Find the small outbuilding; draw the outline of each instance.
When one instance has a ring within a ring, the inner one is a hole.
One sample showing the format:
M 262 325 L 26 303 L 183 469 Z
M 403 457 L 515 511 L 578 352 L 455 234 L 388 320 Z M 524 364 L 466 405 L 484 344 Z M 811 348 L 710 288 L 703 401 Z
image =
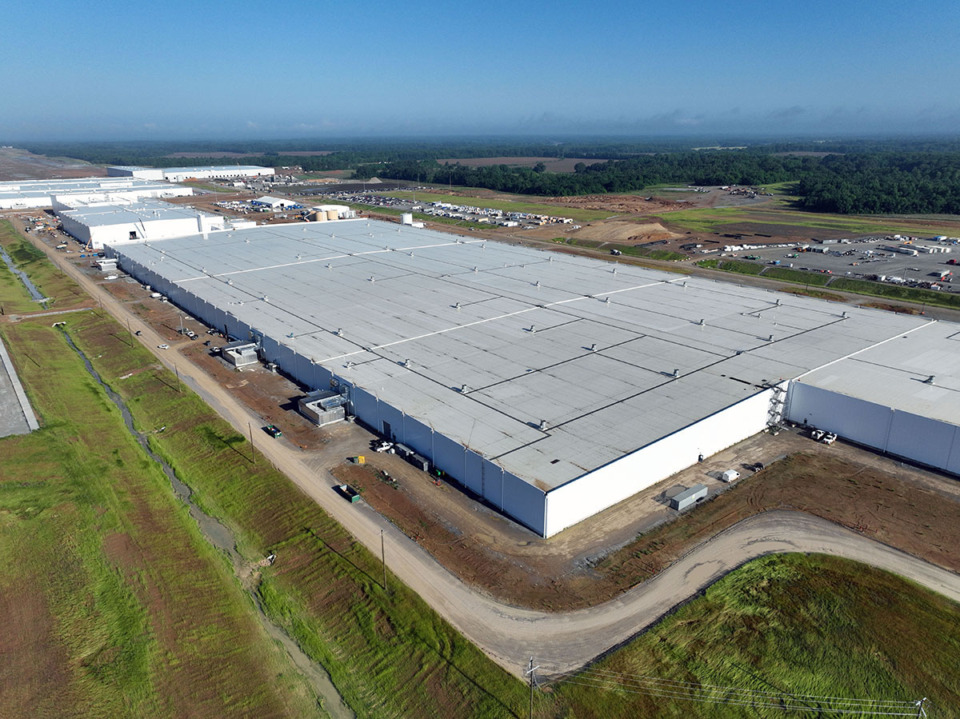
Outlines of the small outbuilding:
M 255 364 L 259 361 L 258 352 L 258 347 L 256 343 L 247 341 L 235 341 L 223 346 L 221 352 L 222 356 L 225 360 L 239 369 L 243 367 Z
M 315 390 L 300 398 L 298 404 L 299 412 L 319 426 L 324 426 L 345 419 L 345 406 L 347 398 L 336 392 L 328 390 Z
M 698 484 L 683 491 L 671 498 L 671 507 L 681 511 L 689 507 L 706 498 L 708 493 L 708 488 L 702 484 Z

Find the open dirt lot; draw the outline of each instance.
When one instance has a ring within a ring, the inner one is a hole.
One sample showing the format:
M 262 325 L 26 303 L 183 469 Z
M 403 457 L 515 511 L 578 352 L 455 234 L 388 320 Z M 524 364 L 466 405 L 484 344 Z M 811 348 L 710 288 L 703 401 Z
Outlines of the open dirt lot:
M 785 431 L 775 437 L 760 434 L 550 539 L 542 539 L 449 484 L 434 484 L 431 478 L 395 456 L 367 452 L 367 465 L 344 464 L 345 455 L 363 452 L 373 436 L 353 425 L 316 429 L 295 411 L 295 400 L 304 390 L 281 376 L 260 369 L 238 373 L 213 356 L 203 342 L 220 343 L 224 340 L 206 334 L 195 320 L 186 321 L 202 338 L 192 342 L 179 336 L 179 312 L 173 306 L 156 301 L 135 282 L 100 283 L 171 344 L 171 354 L 193 363 L 253 409 L 264 422 L 279 425 L 288 441 L 305 452 L 304 459 L 319 470 L 332 467 L 337 478 L 361 488 L 366 501 L 466 582 L 515 604 L 554 610 L 587 606 L 609 599 L 663 568 L 692 546 L 747 516 L 773 509 L 797 509 L 816 514 L 951 569 L 960 569 L 960 560 L 948 550 L 960 540 L 960 482 L 913 468 L 842 443 L 826 448 L 795 432 Z M 701 481 L 721 496 L 671 525 L 677 514 L 665 505 L 665 492 L 679 483 L 688 486 Z M 715 478 L 722 470 L 760 460 L 769 468 L 731 488 Z M 274 442 L 254 426 L 254 443 Z M 381 472 L 386 471 L 397 483 L 384 481 Z M 84 267 L 84 272 L 95 277 L 98 273 Z
M 28 151 L 14 148 L 0 148 L 0 179 L 12 181 L 19 180 L 64 179 L 107 175 L 106 169 L 70 158 L 56 158 L 32 154 Z

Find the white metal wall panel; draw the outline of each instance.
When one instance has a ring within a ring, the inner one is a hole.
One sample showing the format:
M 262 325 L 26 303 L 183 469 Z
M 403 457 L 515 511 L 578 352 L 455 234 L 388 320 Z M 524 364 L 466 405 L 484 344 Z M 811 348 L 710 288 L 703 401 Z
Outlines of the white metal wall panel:
M 709 456 L 764 429 L 767 423 L 772 390 L 765 390 L 735 405 L 548 493 L 546 503 L 546 530 L 543 536 L 551 536 L 643 490 L 697 462 L 699 454 Z
M 464 453 L 464 471 L 461 477 L 461 482 L 475 491 L 497 507 L 502 509 L 502 475 L 488 483 L 483 473 L 483 457 L 468 449 Z M 473 489 L 479 484 L 478 489 Z
M 406 444 L 406 439 L 404 435 L 404 416 L 402 412 L 382 400 L 379 403 L 379 409 L 380 421 L 378 430 L 385 434 L 384 423 L 389 423 L 391 432 L 396 441 Z
M 484 480 L 486 484 L 494 485 L 500 483 L 503 488 L 504 503 L 503 508 L 505 512 L 538 534 L 544 535 L 545 510 L 545 493 L 539 489 L 503 470 L 489 461 L 484 461 Z
M 412 448 L 418 453 L 428 458 L 432 459 L 433 451 L 433 432 L 431 428 L 407 415 L 403 420 L 403 428 L 404 444 Z
M 470 477 L 466 470 L 466 464 L 465 449 L 458 443 L 439 433 L 435 433 L 433 440 L 434 448 L 433 464 L 459 483 L 467 487 L 476 494 L 480 495 L 482 491 L 480 474 Z
M 955 427 L 946 423 L 905 412 L 894 412 L 886 450 L 893 454 L 917 461 L 926 465 L 939 468 L 946 468 L 955 436 Z
M 893 412 L 889 407 L 854 398 L 800 382 L 792 382 L 790 389 L 786 416 L 790 421 L 833 432 L 846 439 L 872 447 L 885 449 Z

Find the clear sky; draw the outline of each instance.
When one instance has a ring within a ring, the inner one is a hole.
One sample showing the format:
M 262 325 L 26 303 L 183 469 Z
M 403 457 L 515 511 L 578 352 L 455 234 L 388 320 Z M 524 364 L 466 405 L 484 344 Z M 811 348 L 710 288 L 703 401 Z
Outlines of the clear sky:
M 526 0 L 367 2 L 205 0 L 22 0 L 5 4 L 0 45 L 0 140 L 336 137 L 370 135 L 491 134 L 772 134 L 957 133 L 960 129 L 960 0 L 927 0 L 923 3 L 883 0 L 600 1 Z

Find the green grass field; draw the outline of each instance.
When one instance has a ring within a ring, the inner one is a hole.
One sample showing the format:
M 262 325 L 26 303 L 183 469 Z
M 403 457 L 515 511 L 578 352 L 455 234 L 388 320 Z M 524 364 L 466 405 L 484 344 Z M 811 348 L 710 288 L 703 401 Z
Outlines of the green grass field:
M 823 556 L 779 555 L 755 560 L 711 586 L 702 597 L 679 609 L 646 634 L 596 664 L 569 684 L 561 684 L 557 691 L 568 716 L 583 719 L 617 717 L 703 717 L 720 719 L 793 716 L 819 717 L 816 700 L 810 700 L 807 711 L 785 713 L 776 707 L 762 708 L 649 696 L 641 676 L 756 691 L 864 699 L 915 700 L 928 696 L 930 717 L 960 717 L 960 689 L 956 681 L 956 658 L 960 645 L 960 606 L 887 573 L 844 560 Z M 733 700 L 737 694 L 721 691 L 713 695 Z M 840 716 L 825 711 L 822 716 Z
M 84 716 L 180 716 L 194 710 L 203 717 L 228 703 L 240 715 L 299 715 L 304 689 L 262 639 L 225 560 L 204 543 L 182 506 L 172 499 L 167 482 L 123 429 L 117 412 L 55 330 L 40 321 L 2 328 L 44 427 L 31 435 L 0 440 L 0 546 L 10 556 L 31 556 L 30 562 L 10 562 L 0 573 L 0 606 L 44 649 L 45 666 L 12 664 L 9 650 L 0 669 L 0 686 L 14 686 L 33 716 L 70 709 Z M 127 402 L 141 431 L 167 426 L 149 440 L 195 491 L 197 503 L 236 532 L 239 552 L 254 561 L 275 550 L 278 562 L 266 569 L 258 593 L 266 611 L 330 672 L 339 690 L 359 716 L 524 717 L 528 693 L 522 683 L 502 671 L 391 576 L 392 594 L 381 590 L 379 562 L 262 458 L 252 464 L 249 443 L 188 390 L 178 391 L 176 378 L 107 316 L 86 313 L 70 316 L 67 329 L 104 378 Z M 881 572 L 831 559 L 789 556 L 761 559 L 732 574 L 646 634 L 598 662 L 592 669 L 748 688 L 841 696 L 931 697 L 939 716 L 956 716 L 960 700 L 952 675 L 960 639 L 957 605 Z M 568 683 L 536 698 L 536 717 L 739 717 L 778 716 L 726 705 L 716 706 Z M 25 618 L 23 596 L 31 597 L 32 614 Z M 230 660 L 208 661 L 222 651 Z
M 831 230 L 848 233 L 852 235 L 901 233 L 928 236 L 939 234 L 957 234 L 957 225 L 945 223 L 941 226 L 923 226 L 910 221 L 896 218 L 848 216 L 807 212 L 789 209 L 785 206 L 777 207 L 756 207 L 705 208 L 665 212 L 655 215 L 670 226 L 697 232 L 723 232 L 726 225 L 746 223 L 766 226 L 765 232 L 769 232 L 770 225 L 782 225 L 786 227 Z
M 69 307 L 86 298 L 76 283 L 47 260 L 43 252 L 21 236 L 8 220 L 2 220 L 0 224 L 0 243 L 19 269 L 26 273 L 31 281 L 44 296 L 53 300 L 47 303 L 47 308 Z M 10 284 L 2 279 L 2 274 L 6 273 L 20 288 L 29 305 L 19 310 L 23 312 L 43 310 L 39 303 L 33 302 L 18 278 L 11 274 L 5 264 L 0 262 L 0 293 L 7 293 L 3 288 Z
M 464 205 L 501 210 L 505 212 L 522 212 L 567 217 L 580 221 L 589 221 L 609 218 L 615 213 L 593 210 L 567 207 L 551 204 L 530 202 L 508 199 L 494 199 L 452 195 L 431 192 L 419 191 L 415 193 L 407 191 L 390 191 L 377 194 L 409 200 L 413 199 L 414 193 L 418 202 L 444 202 L 459 205 Z
M 180 477 L 196 492 L 196 502 L 235 531 L 241 553 L 256 560 L 275 550 L 278 556 L 276 563 L 266 571 L 259 589 L 263 606 L 276 621 L 287 628 L 309 655 L 324 665 L 347 703 L 361 716 L 412 716 L 517 717 L 526 697 L 522 684 L 505 673 L 435 614 L 420 598 L 394 580 L 390 596 L 380 588 L 380 561 L 361 546 L 312 501 L 263 459 L 251 464 L 250 444 L 191 392 L 178 393 L 176 379 L 167 372 L 151 369 L 152 356 L 138 344 L 126 345 L 123 330 L 112 320 L 91 315 L 70 330 L 106 381 L 127 400 L 136 421 L 144 428 L 166 426 L 166 431 L 151 436 L 151 445 L 175 467 Z
M 49 321 L 25 322 L 0 327 L 43 428 L 30 434 L 0 439 L 0 549 L 8 559 L 0 570 L 0 602 L 7 625 L 0 642 L 4 659 L 0 673 L 0 715 L 7 717 L 68 716 L 121 717 L 319 716 L 315 698 L 256 620 L 252 604 L 239 587 L 226 561 L 206 543 L 186 509 L 173 496 L 167 479 L 125 429 L 120 414 Z

